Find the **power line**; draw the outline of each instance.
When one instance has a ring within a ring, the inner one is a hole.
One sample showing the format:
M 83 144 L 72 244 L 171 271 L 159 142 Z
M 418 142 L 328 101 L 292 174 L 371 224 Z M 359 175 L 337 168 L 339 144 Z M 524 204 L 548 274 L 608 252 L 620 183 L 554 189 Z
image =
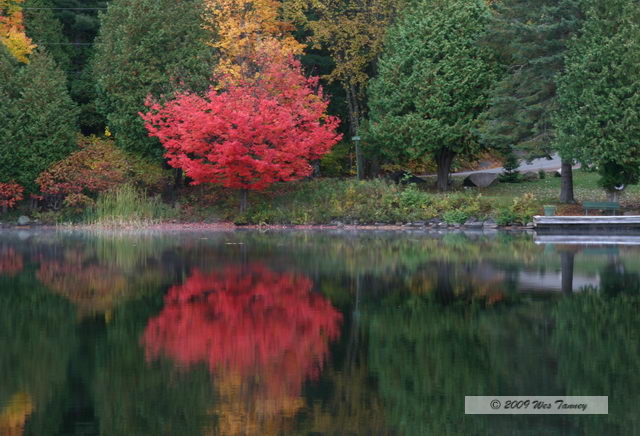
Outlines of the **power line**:
M 40 45 L 66 45 L 81 46 L 85 46 L 97 44 L 101 44 L 102 43 L 86 42 L 76 42 L 78 43 L 73 42 L 63 43 L 65 42 L 59 43 L 54 43 L 40 42 L 36 42 L 33 44 Z
M 23 7 L 22 10 L 106 10 L 109 8 L 90 8 L 80 7 L 72 8 L 74 7 L 64 8 L 55 8 L 35 7 Z

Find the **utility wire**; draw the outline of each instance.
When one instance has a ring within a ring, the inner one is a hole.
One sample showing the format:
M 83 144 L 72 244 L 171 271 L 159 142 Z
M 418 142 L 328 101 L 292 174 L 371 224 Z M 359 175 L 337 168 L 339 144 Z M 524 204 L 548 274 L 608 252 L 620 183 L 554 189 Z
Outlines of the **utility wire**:
M 40 42 L 36 42 L 33 44 L 40 45 L 64 45 L 81 46 L 85 46 L 97 44 L 101 44 L 102 43 L 86 42 L 80 42 L 76 43 L 72 42 L 64 43 L 54 43 Z
M 68 8 L 54 8 L 34 7 L 23 7 L 20 9 L 25 10 L 107 10 L 107 8 L 88 8 L 82 7 L 72 8 L 74 7 Z

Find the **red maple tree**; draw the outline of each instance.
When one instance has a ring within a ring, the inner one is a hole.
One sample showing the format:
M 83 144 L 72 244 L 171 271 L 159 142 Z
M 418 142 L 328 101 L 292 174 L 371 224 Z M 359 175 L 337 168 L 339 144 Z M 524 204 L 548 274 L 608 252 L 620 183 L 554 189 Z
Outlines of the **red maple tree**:
M 24 188 L 16 182 L 11 181 L 7 183 L 0 183 L 0 205 L 2 208 L 2 213 L 6 213 L 8 208 L 11 208 L 15 206 L 15 204 L 23 199 Z
M 149 100 L 150 112 L 141 115 L 151 136 L 158 137 L 165 148 L 169 165 L 183 169 L 195 184 L 212 183 L 240 190 L 244 193 L 242 207 L 246 207 L 246 190 L 262 190 L 275 182 L 300 180 L 313 172 L 309 161 L 318 159 L 329 151 L 342 137 L 336 132 L 339 120 L 326 114 L 328 104 L 316 77 L 305 77 L 300 62 L 293 59 L 282 60 L 262 52 L 250 64 L 259 72 L 240 78 L 225 76 L 219 78 L 220 90 L 213 87 L 203 96 L 185 92 L 163 104 Z
M 306 277 L 290 273 L 278 273 L 256 263 L 245 267 L 234 266 L 206 274 L 196 270 L 182 285 L 172 287 L 165 298 L 165 306 L 159 315 L 149 321 L 142 339 L 149 360 L 165 354 L 186 368 L 204 361 L 212 373 L 233 373 L 245 378 L 260 380 L 261 390 L 267 397 L 298 396 L 305 379 L 318 377 L 328 350 L 329 342 L 339 336 L 341 315 L 321 294 L 312 292 L 312 281 Z
M 11 247 L 2 246 L 0 249 L 0 275 L 14 276 L 18 273 L 22 271 L 24 267 L 24 260 L 22 254 L 15 251 L 15 249 Z

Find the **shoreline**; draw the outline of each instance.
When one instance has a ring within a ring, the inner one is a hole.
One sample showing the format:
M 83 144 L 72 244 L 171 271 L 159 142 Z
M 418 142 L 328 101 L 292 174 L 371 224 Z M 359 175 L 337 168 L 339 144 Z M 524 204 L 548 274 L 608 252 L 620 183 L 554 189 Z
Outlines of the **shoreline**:
M 83 224 L 70 224 L 54 225 L 46 224 L 14 225 L 4 227 L 0 230 L 57 230 L 61 231 L 70 230 L 95 231 L 147 231 L 170 232 L 208 231 L 215 232 L 230 232 L 246 230 L 275 231 L 280 230 L 357 231 L 405 231 L 409 232 L 424 231 L 473 231 L 477 232 L 514 231 L 524 231 L 533 230 L 532 226 L 498 226 L 494 224 L 466 226 L 457 224 L 449 225 L 442 223 L 431 225 L 427 223 L 385 224 L 307 224 L 303 225 L 289 224 L 264 224 L 238 225 L 231 222 L 208 223 L 202 222 L 187 222 L 183 223 L 163 223 L 123 226 L 103 226 Z

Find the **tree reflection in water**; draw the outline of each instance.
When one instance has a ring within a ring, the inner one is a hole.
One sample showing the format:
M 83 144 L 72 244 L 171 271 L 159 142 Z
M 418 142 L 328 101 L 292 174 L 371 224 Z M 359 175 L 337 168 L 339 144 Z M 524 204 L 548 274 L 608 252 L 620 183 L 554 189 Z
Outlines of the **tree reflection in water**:
M 22 254 L 16 252 L 16 250 L 12 247 L 4 246 L 0 246 L 0 274 L 9 276 L 13 276 L 22 271 L 24 266 L 24 262 Z
M 339 336 L 341 315 L 324 296 L 312 291 L 311 279 L 298 274 L 275 272 L 259 264 L 228 266 L 220 271 L 202 272 L 196 269 L 182 285 L 172 287 L 165 298 L 165 306 L 159 315 L 150 319 L 142 339 L 149 361 L 163 354 L 171 358 L 181 366 L 188 367 L 204 361 L 214 376 L 220 397 L 213 413 L 218 419 L 218 432 L 222 434 L 278 434 L 287 419 L 292 417 L 302 405 L 301 390 L 305 380 L 318 378 L 329 350 L 329 343 Z

